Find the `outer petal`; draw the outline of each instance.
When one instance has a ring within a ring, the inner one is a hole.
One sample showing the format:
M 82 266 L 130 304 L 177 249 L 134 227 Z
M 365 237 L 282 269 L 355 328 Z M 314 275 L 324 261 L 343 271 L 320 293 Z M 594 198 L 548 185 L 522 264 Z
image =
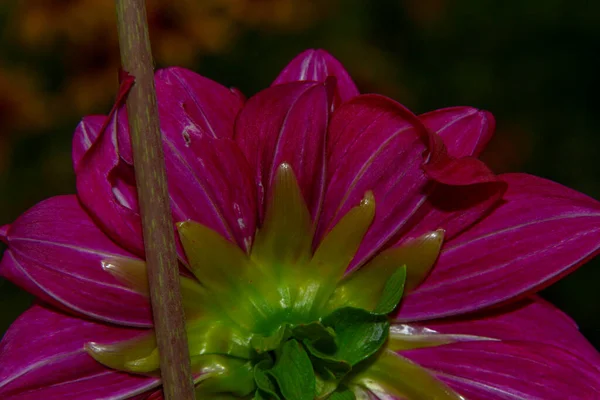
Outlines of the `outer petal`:
M 258 190 L 258 203 L 261 216 L 264 211 L 264 205 L 278 166 L 285 162 L 291 165 L 313 218 L 318 213 L 324 191 L 324 148 L 328 117 L 328 103 L 325 85 L 318 83 L 296 83 L 275 86 L 265 90 L 248 100 L 236 123 L 236 140 L 250 164 Z
M 406 235 L 400 239 L 399 244 L 408 238 L 420 236 L 425 233 L 439 229 L 445 229 L 445 239 L 449 240 L 469 227 L 492 209 L 498 202 L 506 189 L 506 184 L 490 171 L 484 163 L 472 157 L 479 154 L 491 137 L 495 125 L 493 117 L 490 113 L 467 107 L 454 107 L 430 112 L 419 117 L 424 124 L 442 138 L 447 150 L 449 158 L 443 154 L 436 159 L 444 159 L 441 168 L 432 169 L 426 165 L 426 170 L 432 178 L 450 184 L 433 183 L 426 202 L 412 220 L 417 222 Z
M 103 270 L 102 261 L 134 258 L 131 254 L 120 248 L 107 238 L 80 206 L 75 196 L 57 196 L 41 202 L 18 218 L 10 227 L 8 231 L 9 250 L 5 253 L 0 268 L 2 275 L 39 297 L 59 307 L 93 318 L 113 323 L 134 326 L 151 326 L 151 319 L 149 305 L 146 298 L 121 285 L 111 274 Z
M 73 159 L 74 169 L 77 170 L 79 164 L 85 153 L 91 146 L 99 135 L 101 129 L 107 118 L 107 116 L 101 115 L 93 115 L 84 117 L 77 127 L 74 134 L 73 141 L 72 157 Z
M 473 108 L 469 107 L 453 107 L 437 110 L 426 113 L 419 116 L 424 125 L 441 136 L 447 148 L 450 155 L 457 158 L 469 156 L 478 156 L 492 137 L 495 127 L 495 120 L 491 113 Z
M 150 390 L 160 384 L 158 379 L 131 375 L 108 369 L 95 361 L 84 350 L 84 343 L 100 339 L 108 342 L 128 339 L 139 335 L 142 331 L 108 326 L 65 315 L 37 305 L 20 316 L 6 333 L 0 344 L 0 398 L 8 400 L 36 400 L 71 399 L 76 400 L 124 399 Z
M 227 88 L 190 70 L 178 67 L 171 67 L 156 71 L 155 79 L 161 124 L 162 134 L 168 137 L 168 141 L 182 149 L 188 146 L 190 141 L 201 136 L 206 136 L 222 139 L 231 139 L 234 133 L 233 128 L 234 121 L 244 102 L 243 96 L 235 90 Z M 121 131 L 119 135 L 119 142 L 121 146 L 121 155 L 127 163 L 132 164 L 130 137 L 127 131 Z M 183 152 L 186 159 L 192 156 L 187 152 Z
M 173 216 L 175 222 L 191 219 L 210 227 L 241 247 L 249 248 L 255 230 L 255 200 L 249 168 L 242 154 L 233 141 L 233 123 L 242 103 L 240 96 L 226 88 L 185 69 L 172 68 L 156 72 L 157 97 Z M 137 203 L 134 185 L 131 146 L 125 108 L 121 106 L 101 137 L 86 155 L 78 174 L 78 188 L 82 201 L 112 238 L 137 254 L 143 255 Z M 114 191 L 125 192 L 125 196 L 118 196 Z M 124 205 L 123 197 L 127 199 Z
M 443 334 L 453 334 L 468 335 L 494 339 L 515 341 L 528 341 L 560 347 L 567 351 L 571 352 L 586 360 L 600 370 L 600 354 L 585 338 L 580 332 L 575 322 L 568 316 L 551 304 L 537 296 L 533 297 L 514 304 L 476 315 L 465 317 L 428 322 L 424 322 L 423 326 Z
M 105 128 L 77 165 L 76 174 L 76 181 L 79 198 L 101 228 L 116 242 L 125 248 L 140 256 L 144 254 L 143 238 L 133 169 L 118 156 L 120 150 L 117 137 L 119 131 L 125 129 L 127 122 L 124 109 L 114 109 Z
M 424 284 L 405 298 L 400 309 L 399 319 L 414 320 L 430 319 L 473 311 L 509 300 L 547 285 L 597 254 L 600 248 L 600 204 L 591 198 L 547 180 L 523 174 L 509 174 L 501 177 L 509 186 L 503 201 L 492 213 L 470 229 L 453 240 L 449 241 L 443 249 L 437 264 Z
M 345 102 L 358 95 L 359 91 L 348 73 L 340 62 L 324 50 L 318 49 L 309 49 L 296 56 L 282 71 L 273 83 L 273 85 L 299 81 L 310 81 L 325 82 L 328 77 L 332 76 L 336 78 L 337 82 L 335 89 L 333 105 L 336 109 L 341 103 Z
M 414 238 L 435 230 L 441 229 L 445 230 L 445 239 L 450 240 L 474 224 L 498 205 L 506 189 L 507 184 L 493 175 L 488 182 L 459 186 L 446 185 L 437 183 L 433 184 L 425 203 L 413 218 L 414 224 L 406 234 L 396 244 L 401 244 L 410 238 Z
M 0 226 L 0 241 L 7 243 L 7 238 L 9 226 L 8 224 L 6 225 Z
M 600 371 L 581 358 L 561 348 L 540 343 L 512 341 L 475 341 L 451 344 L 442 346 L 405 351 L 402 355 L 433 371 L 440 378 L 461 394 L 471 400 L 529 399 L 560 400 L 568 398 L 577 399 L 591 399 L 600 398 Z
M 255 232 L 256 206 L 251 172 L 243 155 L 232 139 L 234 132 L 234 121 L 244 102 L 237 93 L 191 71 L 181 68 L 168 68 L 157 72 L 156 79 L 159 113 L 164 141 L 164 149 L 174 220 L 178 222 L 190 219 L 210 227 L 241 247 L 248 250 Z
M 356 255 L 353 265 L 360 264 L 403 228 L 425 200 L 429 180 L 422 167 L 429 155 L 429 135 L 425 128 L 413 114 L 394 101 L 381 96 L 371 95 L 362 95 L 343 105 L 333 114 L 327 142 L 327 189 L 322 213 L 319 223 L 316 239 L 320 240 L 350 209 L 358 204 L 367 190 L 372 190 L 377 204 L 375 219 Z

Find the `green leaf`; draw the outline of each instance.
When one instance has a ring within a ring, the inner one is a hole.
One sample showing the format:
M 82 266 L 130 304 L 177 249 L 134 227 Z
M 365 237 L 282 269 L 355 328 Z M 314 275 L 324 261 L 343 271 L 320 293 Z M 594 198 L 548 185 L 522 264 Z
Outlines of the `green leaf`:
M 281 353 L 278 358 L 274 367 L 266 373 L 275 379 L 279 387 L 281 393 L 286 400 L 314 400 L 315 392 L 315 374 L 309 357 L 300 343 L 293 339 L 288 341 L 282 346 Z
M 351 371 L 352 367 L 348 362 L 340 359 L 337 354 L 329 354 L 322 352 L 317 348 L 315 348 L 311 342 L 304 340 L 304 344 L 311 355 L 313 359 L 313 365 L 316 372 L 320 374 L 323 378 L 331 380 L 336 380 L 340 379 L 349 372 Z
M 374 310 L 374 314 L 379 314 L 386 315 L 393 311 L 401 300 L 403 294 L 406 277 L 406 266 L 402 266 L 395 271 L 387 280 L 378 303 Z
M 336 350 L 335 333 L 332 328 L 323 326 L 320 322 L 313 322 L 308 324 L 303 324 L 295 326 L 293 330 L 293 335 L 296 339 L 305 343 L 310 343 L 313 347 L 321 352 L 329 354 L 334 354 Z
M 255 394 L 255 397 L 260 396 L 259 398 L 280 400 L 277 385 L 273 378 L 265 372 L 272 367 L 273 363 L 270 359 L 265 359 L 255 365 L 254 370 L 254 377 L 257 388 L 257 394 Z
M 335 355 L 337 359 L 346 361 L 353 366 L 375 354 L 384 344 L 389 333 L 389 323 L 386 316 L 372 313 L 362 309 L 347 307 L 335 311 L 321 321 L 324 325 L 333 328 L 336 334 L 338 349 Z
M 319 400 L 326 399 L 331 393 L 335 391 L 338 385 L 338 381 L 332 380 L 324 379 L 318 375 L 316 375 L 316 399 Z
M 340 378 L 346 374 L 351 370 L 351 366 L 345 361 L 337 359 L 335 355 L 337 351 L 336 338 L 334 330 L 330 327 L 325 327 L 319 322 L 296 326 L 293 331 L 296 339 L 301 340 L 310 354 L 315 371 L 326 379 L 331 379 L 335 380 Z
M 345 386 L 341 385 L 326 399 L 331 400 L 356 400 L 356 398 L 354 392 Z
M 253 399 L 254 400 L 271 400 L 268 396 L 267 394 L 266 394 L 262 391 L 258 389 L 255 393 Z

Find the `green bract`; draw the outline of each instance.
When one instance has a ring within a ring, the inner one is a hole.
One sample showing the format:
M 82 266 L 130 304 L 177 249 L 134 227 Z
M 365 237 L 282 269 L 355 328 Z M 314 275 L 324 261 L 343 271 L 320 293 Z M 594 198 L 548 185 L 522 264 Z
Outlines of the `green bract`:
M 430 261 L 410 263 L 418 268 L 408 270 L 403 260 L 411 260 L 410 251 L 397 249 L 382 253 L 357 271 L 346 276 L 346 271 L 374 217 L 375 201 L 371 192 L 366 193 L 362 202 L 352 209 L 334 226 L 313 252 L 313 225 L 292 170 L 287 164 L 282 164 L 278 170 L 263 224 L 249 254 L 205 226 L 189 221 L 178 224 L 179 235 L 189 261 L 189 268 L 200 283 L 183 276 L 181 282 L 187 321 L 186 326 L 193 369 L 197 376 L 197 394 L 200 399 L 227 399 L 236 398 L 273 400 L 354 399 L 361 379 L 370 379 L 369 370 L 381 373 L 377 366 L 391 331 L 387 315 L 399 304 L 406 283 L 417 281 L 425 276 L 439 249 L 440 235 L 433 241 L 415 242 Z M 96 360 L 112 368 L 135 373 L 149 374 L 158 373 L 159 361 L 155 338 L 151 335 L 115 345 L 88 344 L 88 350 Z M 144 263 L 119 264 L 107 262 L 104 268 L 135 289 L 145 293 Z M 432 258 L 427 246 L 435 250 Z

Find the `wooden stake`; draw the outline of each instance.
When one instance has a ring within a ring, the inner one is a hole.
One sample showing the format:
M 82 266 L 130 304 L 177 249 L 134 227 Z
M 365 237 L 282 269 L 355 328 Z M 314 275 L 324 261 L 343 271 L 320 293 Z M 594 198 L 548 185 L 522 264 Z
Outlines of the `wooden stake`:
M 142 222 L 151 301 L 160 360 L 162 381 L 166 400 L 191 400 L 195 399 L 180 291 L 178 265 L 170 206 L 155 90 L 153 65 L 144 0 L 116 0 L 120 49 L 123 69 L 134 77 L 135 82 L 127 98 L 127 106 L 133 151 L 135 172 Z

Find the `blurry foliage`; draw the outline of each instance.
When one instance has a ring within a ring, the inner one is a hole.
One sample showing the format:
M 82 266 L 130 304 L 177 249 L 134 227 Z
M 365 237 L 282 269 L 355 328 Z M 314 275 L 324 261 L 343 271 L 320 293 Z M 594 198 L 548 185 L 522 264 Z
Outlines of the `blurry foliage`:
M 307 47 L 324 47 L 343 62 L 363 92 L 377 92 L 393 97 L 418 113 L 453 105 L 471 105 L 492 111 L 497 119 L 497 134 L 483 157 L 496 172 L 524 171 L 552 179 L 600 199 L 600 171 L 597 158 L 600 147 L 599 115 L 600 65 L 600 2 L 552 0 L 461 0 L 313 0 L 152 0 L 148 2 L 154 53 L 158 66 L 175 64 L 188 67 L 226 85 L 236 86 L 249 96 L 269 84 L 283 66 L 296 54 Z M 41 199 L 57 194 L 75 192 L 70 158 L 70 139 L 76 123 L 85 114 L 106 113 L 117 86 L 118 51 L 112 0 L 13 0 L 0 4 L 0 189 L 0 222 L 8 222 Z M 589 339 L 600 348 L 600 292 L 595 288 L 600 280 L 600 260 L 595 260 L 544 292 L 545 296 L 575 318 Z M 6 282 L 0 282 L 0 332 L 28 305 L 29 297 Z

